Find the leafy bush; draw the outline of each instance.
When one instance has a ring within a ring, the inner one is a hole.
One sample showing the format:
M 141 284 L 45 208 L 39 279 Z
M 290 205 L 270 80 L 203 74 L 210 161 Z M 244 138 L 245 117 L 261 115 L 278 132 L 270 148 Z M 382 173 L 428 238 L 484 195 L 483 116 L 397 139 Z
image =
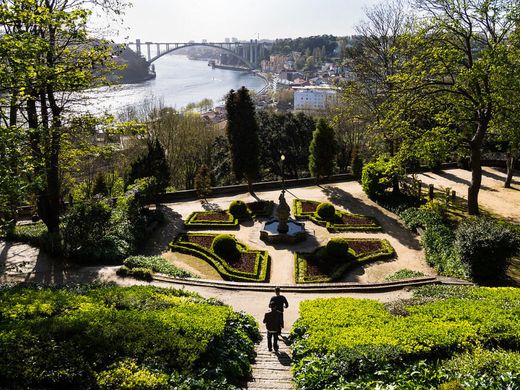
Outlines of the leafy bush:
M 328 256 L 332 258 L 344 259 L 350 257 L 351 255 L 349 251 L 349 247 L 348 240 L 344 238 L 333 238 L 328 241 L 326 247 L 326 251 Z
M 254 343 L 259 336 L 252 327 L 255 322 L 249 316 L 233 312 L 230 307 L 182 290 L 137 286 L 126 288 L 111 286 L 83 286 L 66 289 L 4 287 L 0 289 L 0 316 L 2 323 L 0 330 L 0 350 L 10 352 L 0 354 L 0 388 L 136 388 L 162 388 L 167 380 L 169 388 L 236 389 L 247 377 L 254 354 Z
M 41 246 L 43 242 L 48 231 L 46 226 L 42 221 L 31 224 L 21 225 L 14 226 L 14 229 L 8 231 L 7 240 L 21 242 L 30 244 L 34 246 Z
M 422 299 L 402 302 L 402 311 L 393 315 L 380 303 L 370 300 L 357 300 L 349 298 L 335 298 L 304 301 L 300 304 L 300 317 L 294 325 L 292 332 L 294 369 L 295 379 L 299 388 L 314 389 L 337 388 L 436 388 L 442 384 L 456 380 L 474 389 L 508 388 L 520 378 L 520 311 L 516 310 L 520 305 L 520 292 L 513 288 L 494 289 L 462 287 L 448 289 L 448 295 L 440 295 L 441 287 L 435 286 L 435 290 L 423 290 Z
M 351 171 L 353 176 L 356 180 L 360 179 L 362 175 L 363 165 L 363 161 L 359 153 L 359 152 L 358 148 L 355 148 L 352 153 L 351 166 Z
M 438 225 L 443 223 L 443 218 L 439 213 L 434 210 L 426 208 L 416 208 L 412 207 L 407 209 L 400 213 L 400 217 L 404 220 L 406 226 L 410 229 L 415 229 L 419 227 L 425 229 L 430 226 Z
M 146 268 L 150 269 L 154 272 L 160 273 L 179 278 L 196 277 L 189 272 L 179 268 L 175 266 L 162 257 L 160 256 L 131 256 L 124 260 L 123 265 L 131 269 L 140 268 Z
M 212 250 L 219 256 L 227 260 L 234 260 L 239 256 L 239 252 L 237 248 L 237 243 L 234 236 L 226 234 L 221 234 L 216 236 L 212 244 L 211 250 Z
M 137 267 L 131 268 L 123 264 L 116 272 L 117 275 L 124 277 L 130 276 L 141 280 L 149 281 L 153 280 L 153 271 L 149 268 L 141 267 Z
M 316 212 L 321 218 L 326 220 L 330 220 L 334 219 L 336 211 L 333 205 L 330 203 L 324 202 L 326 203 L 320 203 L 317 208 Z
M 469 268 L 473 279 L 479 283 L 485 284 L 490 283 L 495 283 L 504 278 L 508 264 L 508 260 L 518 251 L 519 245 L 519 237 L 515 232 L 503 225 L 495 222 L 488 218 L 478 218 L 463 221 L 456 230 L 455 237 L 455 250 L 460 258 Z
M 404 279 L 419 277 L 426 276 L 421 272 L 415 271 L 407 269 L 402 269 L 397 271 L 393 274 L 384 279 L 390 281 L 396 281 Z
M 96 375 L 98 387 L 103 390 L 134 389 L 165 390 L 169 389 L 168 382 L 169 376 L 166 374 L 153 372 L 146 367 L 138 366 L 135 361 L 127 359 L 114 364 L 107 370 L 103 371 Z
M 400 173 L 399 167 L 393 160 L 383 159 L 379 159 L 379 160 L 365 164 L 362 171 L 362 176 L 361 180 L 362 188 L 369 198 L 376 199 L 383 197 L 386 191 L 386 189 L 391 187 L 394 181 L 399 179 Z
M 240 219 L 249 216 L 247 205 L 242 201 L 240 200 L 236 200 L 232 201 L 229 207 L 229 212 L 236 218 Z

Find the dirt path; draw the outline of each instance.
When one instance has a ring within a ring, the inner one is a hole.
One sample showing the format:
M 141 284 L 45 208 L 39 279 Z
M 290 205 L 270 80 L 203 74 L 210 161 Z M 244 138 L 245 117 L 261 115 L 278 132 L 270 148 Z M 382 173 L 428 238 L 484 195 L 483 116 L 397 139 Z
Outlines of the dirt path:
M 512 188 L 504 188 L 503 184 L 506 176 L 505 171 L 495 168 L 483 167 L 482 186 L 479 195 L 479 205 L 491 212 L 495 213 L 512 222 L 516 223 L 520 223 L 520 180 L 518 176 L 520 172 L 515 172 L 516 175 L 512 183 Z M 449 187 L 457 192 L 457 196 L 467 199 L 467 190 L 471 180 L 471 172 L 461 169 L 451 169 L 437 173 L 428 172 L 417 176 L 424 184 L 434 184 L 435 187 L 440 189 Z

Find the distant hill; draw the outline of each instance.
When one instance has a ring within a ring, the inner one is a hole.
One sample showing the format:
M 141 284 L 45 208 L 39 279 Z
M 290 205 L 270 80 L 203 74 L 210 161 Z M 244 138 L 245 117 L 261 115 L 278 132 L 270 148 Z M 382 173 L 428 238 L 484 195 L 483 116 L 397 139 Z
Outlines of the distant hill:
M 155 73 L 151 71 L 145 58 L 137 54 L 137 53 L 127 46 L 123 48 L 114 48 L 114 52 L 117 53 L 116 62 L 123 65 L 126 65 L 124 69 L 115 71 L 109 76 L 110 81 L 114 82 L 117 81 L 124 84 L 138 83 L 155 78 Z

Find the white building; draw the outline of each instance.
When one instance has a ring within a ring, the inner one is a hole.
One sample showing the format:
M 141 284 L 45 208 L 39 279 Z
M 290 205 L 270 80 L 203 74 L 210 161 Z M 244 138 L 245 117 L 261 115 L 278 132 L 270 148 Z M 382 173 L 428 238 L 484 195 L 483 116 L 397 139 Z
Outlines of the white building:
M 324 110 L 331 105 L 337 103 L 337 90 L 334 88 L 322 86 L 308 86 L 304 87 L 294 87 L 294 111 L 320 111 Z

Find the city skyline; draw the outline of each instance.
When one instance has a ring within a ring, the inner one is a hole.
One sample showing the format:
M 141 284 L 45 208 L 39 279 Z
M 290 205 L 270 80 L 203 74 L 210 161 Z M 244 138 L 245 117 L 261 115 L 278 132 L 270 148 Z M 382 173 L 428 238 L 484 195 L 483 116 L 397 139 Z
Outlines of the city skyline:
M 134 0 L 131 8 L 127 9 L 123 18 L 123 26 L 117 27 L 109 20 L 97 15 L 93 17 L 96 25 L 110 25 L 109 37 L 119 41 L 133 41 L 138 38 L 144 41 L 157 41 L 161 40 L 178 41 L 196 40 L 222 41 L 226 38 L 237 38 L 241 40 L 260 39 L 293 38 L 326 34 L 341 36 L 354 34 L 354 26 L 360 23 L 364 16 L 364 8 L 376 4 L 378 0 L 352 0 L 347 2 L 340 0 L 305 0 L 280 2 L 273 0 L 265 0 L 261 2 L 251 0 L 216 2 L 212 0 L 175 1 L 163 0 Z

